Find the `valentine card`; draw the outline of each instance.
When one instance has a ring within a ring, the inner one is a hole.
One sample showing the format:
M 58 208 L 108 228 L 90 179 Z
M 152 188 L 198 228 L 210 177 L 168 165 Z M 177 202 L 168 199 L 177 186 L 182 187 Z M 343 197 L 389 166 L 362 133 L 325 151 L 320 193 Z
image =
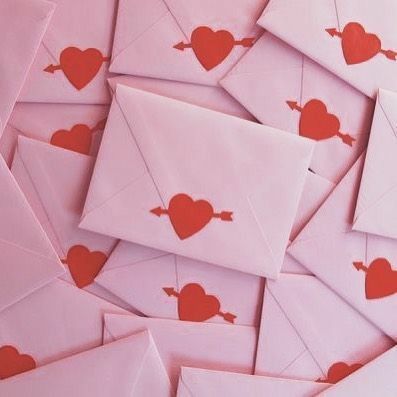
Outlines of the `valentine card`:
M 229 372 L 215 371 L 195 368 L 183 367 L 181 373 L 178 386 L 177 397 L 192 397 L 196 396 L 207 397 L 219 396 L 238 397 L 245 395 L 252 397 L 274 396 L 281 397 L 311 397 L 317 393 L 329 387 L 327 384 L 295 380 L 239 374 Z
M 118 86 L 112 105 L 88 194 L 80 227 L 122 239 L 187 257 L 262 276 L 277 277 L 280 270 L 289 236 L 302 191 L 314 144 L 309 140 L 241 119 L 157 95 L 123 86 Z
M 257 326 L 259 322 L 263 293 L 264 280 L 260 277 L 195 260 L 121 241 L 112 253 L 103 272 L 96 278 L 96 282 L 147 316 L 178 319 L 190 321 L 204 321 Z M 308 173 L 291 234 L 291 239 L 300 231 L 332 190 L 333 184 L 309 171 Z M 293 272 L 305 272 L 306 270 L 290 257 L 286 256 L 283 263 L 282 271 Z
M 316 173 L 334 182 L 338 182 L 353 164 L 364 149 L 367 142 L 372 118 L 373 102 L 363 94 L 304 55 L 266 31 L 262 36 L 239 62 L 221 81 L 222 86 L 264 124 L 307 137 L 316 141 L 316 145 L 310 167 Z
M 335 383 L 342 379 L 394 345 L 394 341 L 387 336 L 314 276 L 282 274 L 277 281 L 268 281 L 266 285 L 256 361 L 255 374 Z
M 1 221 L 0 232 L 0 269 L 1 273 L 0 282 L 0 311 L 16 302 L 65 273 L 65 269 L 60 262 L 57 255 L 39 222 L 2 158 L 0 158 L 0 184 L 1 188 L 0 203 L 0 217 Z
M 2 38 L 2 45 L 0 59 L 1 68 L 0 87 L 0 134 L 5 127 L 25 80 L 44 34 L 53 15 L 54 9 L 54 4 L 45 0 L 2 0 L 0 6 L 0 35 Z
M 157 346 L 160 356 L 169 375 L 173 386 L 176 390 L 181 367 L 185 366 L 251 374 L 253 370 L 257 334 L 255 327 L 238 326 L 232 327 L 220 324 L 204 324 L 161 319 L 147 318 L 135 316 L 105 314 L 104 342 L 108 343 L 146 329 L 150 331 Z
M 65 0 L 52 0 L 56 7 L 53 17 L 44 36 L 21 94 L 19 100 L 25 102 L 101 104 L 109 103 L 110 99 L 106 80 L 109 75 L 108 70 L 111 53 L 117 0 L 86 0 L 82 2 Z
M 397 262 L 397 240 L 351 230 L 352 224 L 364 158 L 362 155 L 352 168 L 333 191 L 325 202 L 289 247 L 288 252 L 297 260 L 306 267 L 385 333 L 395 340 L 397 336 L 397 328 L 393 315 L 397 307 L 397 287 L 395 266 Z
M 323 66 L 368 96 L 375 98 L 379 87 L 397 91 L 397 51 L 396 28 L 394 16 L 397 12 L 397 3 L 393 0 L 380 0 L 375 2 L 371 0 L 271 0 L 258 22 L 261 26 Z M 289 22 L 286 30 L 286 21 Z
M 18 397 L 22 396 L 29 397 L 54 397 L 54 393 L 59 397 L 107 397 L 111 396 L 124 397 L 145 397 L 150 395 L 157 396 L 171 397 L 172 393 L 169 379 L 166 373 L 153 340 L 148 332 L 143 332 L 138 334 L 107 345 L 96 348 L 55 362 L 25 374 L 22 374 L 0 382 L 0 395 L 11 397 Z M 5 351 L 9 354 L 13 354 L 8 346 Z
M 103 323 L 103 313 L 126 314 L 126 311 L 84 291 L 80 291 L 62 280 L 56 280 L 39 289 L 15 304 L 0 313 L 0 380 L 66 357 L 70 355 L 102 345 Z
M 395 175 L 397 146 L 397 94 L 384 90 L 380 90 L 378 96 L 364 168 L 354 218 L 353 229 L 388 237 L 397 238 L 397 179 Z
M 117 304 L 124 306 L 123 302 L 105 291 L 100 287 L 94 284 L 94 280 L 105 264 L 109 255 L 117 243 L 116 239 L 79 229 L 78 225 L 95 159 L 86 155 L 21 136 L 18 140 L 18 145 L 12 165 L 12 172 L 24 194 L 27 198 L 41 224 L 49 237 L 59 257 L 67 268 L 68 272 L 63 278 L 81 288 L 85 288 L 94 293 Z
M 397 359 L 397 348 L 394 347 L 371 362 L 336 385 L 319 394 L 318 396 L 335 397 L 355 396 L 366 397 L 380 396 L 385 397 L 394 397 L 397 393 L 397 383 L 395 375 L 395 363 Z
M 120 0 L 110 70 L 116 73 L 136 75 L 208 85 L 217 85 L 218 82 L 253 44 L 260 34 L 261 30 L 256 23 L 268 0 L 235 0 L 232 5 L 226 0 L 214 2 L 210 0 L 146 0 L 144 7 L 139 0 Z
M 255 121 L 254 117 L 237 101 L 221 87 L 217 86 L 209 86 L 182 82 L 127 75 L 121 75 L 107 79 L 113 96 L 116 92 L 117 84 L 121 84 L 133 88 L 139 89 L 175 99 L 185 102 L 245 119 Z
M 18 136 L 22 135 L 26 137 L 47 142 L 53 145 L 57 146 L 80 153 L 95 156 L 98 150 L 101 138 L 108 112 L 108 106 L 102 105 L 51 104 L 27 103 L 17 103 L 14 109 L 0 139 L 0 152 L 10 167 L 11 165 L 17 144 Z

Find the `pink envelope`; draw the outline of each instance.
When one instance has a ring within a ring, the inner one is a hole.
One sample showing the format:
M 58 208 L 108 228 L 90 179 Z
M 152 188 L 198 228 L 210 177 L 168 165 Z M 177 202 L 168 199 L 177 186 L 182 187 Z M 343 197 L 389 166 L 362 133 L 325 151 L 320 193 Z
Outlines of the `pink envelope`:
M 379 0 L 375 2 L 370 0 L 271 0 L 257 23 L 263 27 L 355 87 L 369 97 L 375 98 L 378 88 L 386 88 L 397 91 L 397 30 L 394 17 L 397 13 L 397 3 L 393 0 Z M 289 22 L 286 30 L 286 21 Z
M 397 241 L 395 240 L 355 231 L 352 230 L 352 223 L 364 157 L 362 155 L 356 163 L 297 237 L 287 251 L 297 260 L 306 267 L 384 332 L 396 341 L 397 337 L 397 325 L 393 318 L 397 308 L 397 286 L 394 268 L 397 262 Z
M 69 271 L 63 278 L 81 288 L 86 288 L 90 291 L 116 304 L 124 306 L 123 302 L 94 283 L 95 278 L 105 264 L 109 255 L 117 243 L 116 239 L 77 228 L 80 218 L 95 159 L 92 157 L 61 148 L 21 136 L 18 141 L 18 145 L 12 166 L 12 172 L 24 193 L 62 261 L 67 267 Z
M 0 217 L 1 221 L 0 232 L 0 266 L 2 277 L 0 277 L 0 311 L 25 297 L 63 274 L 65 270 L 58 258 L 50 242 L 21 191 L 2 158 L 0 158 L 0 184 L 1 188 L 0 203 Z
M 319 396 L 334 397 L 356 396 L 365 397 L 381 396 L 382 397 L 395 397 L 397 393 L 397 380 L 395 374 L 395 364 L 397 360 L 397 347 L 394 347 L 344 380 L 336 385 L 328 389 L 324 393 L 320 393 Z
M 256 397 L 272 396 L 277 397 L 311 397 L 330 386 L 328 384 L 295 380 L 283 379 L 260 376 L 246 375 L 227 372 L 206 370 L 202 369 L 183 367 L 181 371 L 177 393 L 177 397 L 211 397 L 216 396 L 239 397 L 243 396 Z
M 265 33 L 239 62 L 221 81 L 222 86 L 264 124 L 308 137 L 317 141 L 310 168 L 316 173 L 334 182 L 338 182 L 344 175 L 362 152 L 367 143 L 373 112 L 373 101 L 322 67 L 269 33 Z
M 29 103 L 17 103 L 11 115 L 8 123 L 0 139 L 0 152 L 10 167 L 11 165 L 18 139 L 20 135 L 50 143 L 54 145 L 85 154 L 96 155 L 98 150 L 102 134 L 108 113 L 109 107 L 104 105 L 49 104 Z
M 221 87 L 186 83 L 182 82 L 157 79 L 135 76 L 121 75 L 107 79 L 113 96 L 116 91 L 117 84 L 121 84 L 133 88 L 139 89 L 175 99 L 185 102 L 249 120 L 255 121 L 254 117 L 230 95 Z
M 68 103 L 103 104 L 109 103 L 110 98 L 106 82 L 111 53 L 117 2 L 116 0 L 87 0 L 83 1 L 57 0 L 52 0 L 56 5 L 56 10 L 40 47 L 18 101 L 29 102 Z
M 172 395 L 169 379 L 166 373 L 153 340 L 148 332 L 142 332 L 134 336 L 69 357 L 32 371 L 0 382 L 0 395 L 10 397 L 98 397 L 107 397 L 111 396 L 124 397 L 141 397 L 152 396 L 171 397 Z
M 117 73 L 138 75 L 214 86 L 241 57 L 259 36 L 261 29 L 255 24 L 268 0 L 234 0 L 232 8 L 228 0 L 214 2 L 210 0 L 146 0 L 144 6 L 140 0 L 120 0 L 110 70 Z
M 0 379 L 56 361 L 76 353 L 102 345 L 103 323 L 103 313 L 126 314 L 124 310 L 86 292 L 77 290 L 69 284 L 61 280 L 55 280 L 0 313 Z M 14 357 L 24 356 L 29 365 L 25 367 L 23 357 L 17 366 Z M 6 346 L 11 346 L 15 352 L 11 355 L 7 354 Z
M 0 90 L 0 135 L 6 124 L 23 85 L 44 34 L 54 11 L 54 4 L 45 0 L 2 0 L 0 6 L 0 35 L 2 38 L 2 46 L 0 60 L 1 67 Z
M 255 374 L 335 383 L 393 346 L 394 342 L 379 329 L 359 314 L 356 310 L 328 288 L 314 276 L 284 274 L 276 281 L 268 281 L 266 285 L 256 361 Z
M 297 209 L 313 147 L 312 141 L 234 117 L 124 86 L 119 86 L 113 101 L 83 213 L 80 227 L 154 248 L 262 276 L 277 277 L 280 270 L 288 238 Z M 191 161 L 193 152 L 195 161 Z
M 232 327 L 220 324 L 203 324 L 191 322 L 184 322 L 172 320 L 156 319 L 124 315 L 105 315 L 104 342 L 107 343 L 138 332 L 148 329 L 151 333 L 156 344 L 161 358 L 170 377 L 172 385 L 176 389 L 180 372 L 182 366 L 188 366 L 250 374 L 253 372 L 257 333 L 255 327 L 238 326 Z
M 397 164 L 396 156 L 397 152 L 397 94 L 386 90 L 380 90 L 378 96 L 364 168 L 354 218 L 353 229 L 356 230 L 393 238 L 397 238 L 397 179 L 395 172 Z
M 121 241 L 112 253 L 103 272 L 96 278 L 96 282 L 147 316 L 195 321 L 200 321 L 257 326 L 259 322 L 263 293 L 264 280 L 260 277 L 214 265 Z M 333 186 L 330 182 L 308 171 L 308 173 L 291 235 L 297 234 L 326 198 Z M 284 260 L 282 271 L 306 272 L 295 260 Z M 197 310 L 201 311 L 199 316 Z

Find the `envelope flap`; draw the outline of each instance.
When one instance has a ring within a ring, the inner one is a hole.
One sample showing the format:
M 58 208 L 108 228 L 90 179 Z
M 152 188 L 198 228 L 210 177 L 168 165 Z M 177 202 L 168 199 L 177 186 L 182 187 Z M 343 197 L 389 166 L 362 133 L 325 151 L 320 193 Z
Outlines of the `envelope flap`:
M 252 238 L 246 242 L 254 253 L 261 246 L 262 254 L 273 259 L 273 267 L 267 274 L 274 276 L 281 262 L 292 222 L 303 186 L 305 170 L 310 160 L 312 145 L 309 141 L 273 129 L 167 98 L 119 86 L 116 95 L 117 101 L 129 126 L 135 143 L 134 150 L 139 152 L 138 156 L 142 158 L 160 196 L 161 204 L 166 205 L 176 192 L 199 192 L 201 188 L 206 197 L 213 197 L 214 205 L 218 208 L 233 208 L 235 213 L 244 214 L 244 219 L 238 219 L 244 229 L 249 224 Z M 273 169 L 282 169 L 293 184 L 289 183 L 289 194 L 281 194 L 287 187 L 282 185 L 280 174 L 269 172 Z M 283 207 L 283 212 L 277 219 L 273 216 L 274 207 Z M 217 234 L 212 237 L 217 240 L 224 239 Z M 194 151 L 196 160 L 191 162 L 191 155 Z M 266 172 L 266 184 L 263 184 L 264 172 Z M 276 189 L 280 189 L 280 194 L 275 194 Z M 208 258 L 199 258 L 204 261 Z
M 361 183 L 354 219 L 354 229 L 392 237 L 397 237 L 397 231 L 394 226 L 397 219 L 396 211 L 397 185 L 397 177 L 394 171 L 397 165 L 396 155 L 397 153 L 397 94 L 384 90 L 380 90 L 378 95 L 368 148 Z
M 25 394 L 28 388 L 30 394 L 45 397 L 53 397 L 55 390 L 57 397 L 68 397 L 72 395 L 78 397 L 86 397 L 90 395 L 100 397 L 115 395 L 119 397 L 131 397 L 134 393 L 134 388 L 138 381 L 143 363 L 152 342 L 148 333 L 144 333 L 75 355 L 28 372 L 2 381 L 0 385 L 0 394 L 12 397 L 18 397 Z M 153 373 L 153 382 L 157 382 L 157 376 Z M 165 396 L 170 396 L 166 392 Z
M 56 5 L 55 11 L 50 24 L 43 39 L 43 46 L 55 63 L 58 64 L 60 54 L 65 48 L 72 47 L 77 47 L 83 50 L 90 48 L 95 48 L 102 52 L 104 56 L 110 56 L 113 31 L 113 24 L 116 12 L 117 0 L 89 0 L 82 2 L 71 2 L 67 0 L 53 0 Z
M 365 361 L 357 363 L 365 364 L 367 357 L 362 352 L 379 342 L 383 336 L 382 332 L 363 317 L 352 307 L 333 292 L 314 276 L 296 275 L 283 275 L 277 282 L 268 282 L 268 287 L 286 315 L 299 334 L 315 360 L 322 369 L 326 377 L 328 369 L 334 364 L 342 361 L 352 365 L 359 356 Z M 317 305 L 312 305 L 315 300 Z M 354 324 L 353 329 L 350 324 Z
M 103 249 L 109 248 L 114 244 L 114 240 L 108 237 L 96 235 L 77 228 L 80 218 L 94 163 L 94 158 L 24 137 L 19 137 L 18 146 L 18 153 L 24 165 L 25 172 L 28 176 L 27 181 L 31 181 L 35 192 L 38 196 L 58 242 L 62 247 L 64 255 L 71 246 L 77 244 L 90 244 L 94 243 Z M 23 187 L 24 180 L 20 179 Z

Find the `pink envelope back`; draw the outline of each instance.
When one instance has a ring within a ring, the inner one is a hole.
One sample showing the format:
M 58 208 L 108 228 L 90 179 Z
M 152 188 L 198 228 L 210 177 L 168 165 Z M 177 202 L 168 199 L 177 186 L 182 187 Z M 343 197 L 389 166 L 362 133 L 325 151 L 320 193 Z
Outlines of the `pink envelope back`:
M 397 87 L 396 67 L 397 51 L 396 28 L 394 16 L 397 12 L 397 4 L 392 0 L 382 0 L 375 2 L 368 0 L 271 0 L 257 23 L 317 62 L 368 96 L 375 98 L 378 88 L 384 88 L 396 91 Z M 286 19 L 289 23 L 288 29 L 284 28 Z
M 44 34 L 54 11 L 54 4 L 45 0 L 2 0 L 0 7 L 0 35 L 2 38 L 2 49 L 0 59 L 1 68 L 0 85 L 0 134 L 5 127 L 14 105 L 18 97 Z

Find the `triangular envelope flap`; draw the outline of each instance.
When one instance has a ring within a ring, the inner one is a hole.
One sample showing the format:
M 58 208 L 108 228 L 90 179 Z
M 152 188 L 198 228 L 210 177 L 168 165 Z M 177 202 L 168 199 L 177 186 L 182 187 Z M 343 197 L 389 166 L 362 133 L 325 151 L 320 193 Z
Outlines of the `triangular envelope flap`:
M 48 51 L 54 62 L 58 62 L 60 53 L 66 48 L 74 46 L 84 50 L 88 48 L 95 48 L 102 52 L 104 56 L 110 56 L 113 30 L 113 23 L 116 11 L 117 0 L 104 0 L 86 1 L 79 3 L 74 3 L 67 0 L 55 0 L 56 8 L 50 24 L 43 39 L 43 46 Z
M 369 144 L 367 152 L 356 210 L 355 217 L 354 229 L 361 230 L 394 237 L 397 235 L 394 226 L 397 220 L 396 216 L 397 180 L 394 170 L 397 164 L 396 156 L 397 154 L 397 94 L 384 90 L 380 90 L 376 106 L 372 127 Z
M 374 396 L 391 397 L 396 396 L 397 390 L 397 381 L 395 364 L 397 360 L 397 347 L 389 349 L 389 350 L 338 383 L 327 390 L 326 397 L 339 397 L 359 395 L 361 397 L 370 397 Z
M 21 351 L 25 351 L 32 355 L 38 365 L 44 365 L 48 363 L 102 344 L 103 313 L 127 314 L 124 310 L 87 292 L 77 289 L 68 283 L 61 280 L 55 280 L 0 313 L 0 345 L 18 345 Z M 42 335 L 48 333 L 49 328 L 53 332 L 46 338 L 42 340 Z M 30 326 L 21 328 L 21 321 Z M 31 255 L 29 265 L 35 266 Z
M 383 340 L 384 334 L 314 276 L 294 275 L 283 275 L 275 282 L 269 282 L 268 285 L 274 296 L 293 325 L 296 329 L 315 360 L 321 367 L 325 375 L 333 363 L 344 361 L 350 364 L 358 360 L 364 360 L 363 364 L 369 359 L 373 358 L 371 347 Z M 315 299 L 316 305 L 311 304 Z M 354 323 L 354 329 L 350 325 Z
M 204 194 L 218 200 L 213 202 L 214 207 L 221 208 L 225 207 L 234 209 L 238 216 L 239 211 L 245 216 L 238 218 L 243 230 L 250 225 L 251 237 L 247 242 L 254 257 L 260 245 L 263 256 L 269 256 L 270 249 L 274 264 L 270 274 L 274 276 L 280 266 L 292 223 L 303 186 L 305 175 L 313 147 L 310 141 L 267 127 L 167 98 L 121 86 L 119 86 L 116 96 L 130 127 L 131 131 L 164 203 L 168 201 L 177 192 L 197 192 L 202 185 Z M 284 208 L 279 217 L 274 217 L 275 208 Z M 214 240 L 220 240 L 219 232 L 213 234 Z M 238 258 L 240 254 L 232 250 L 233 258 Z M 283 178 L 294 181 L 294 184 L 283 182 Z M 195 161 L 191 162 L 191 153 L 195 153 Z M 186 246 L 195 242 L 185 241 Z M 266 183 L 262 182 L 266 172 Z
M 91 396 L 104 397 L 112 395 L 120 397 L 129 397 L 134 394 L 134 386 L 140 374 L 140 369 L 151 342 L 149 333 L 145 332 L 138 335 L 103 346 L 75 355 L 28 372 L 2 381 L 0 385 L 0 393 L 5 396 L 14 397 L 25 395 L 28 389 L 31 396 L 53 397 L 55 392 L 58 397 L 66 397 L 70 396 L 83 397 Z
M 255 369 L 255 374 L 271 375 L 282 375 L 283 371 L 293 362 L 300 357 L 306 348 L 296 330 L 291 324 L 278 303 L 273 296 L 270 289 L 266 286 L 264 295 L 262 316 L 257 351 Z M 275 339 L 284 347 L 281 349 L 275 343 Z
M 106 271 L 124 267 L 130 267 L 136 264 L 148 261 L 152 259 L 160 258 L 170 254 L 166 252 L 158 250 L 148 247 L 124 241 L 120 241 L 112 252 L 106 263 L 106 267 L 104 270 Z
M 220 0 L 215 3 L 211 0 L 193 0 L 188 3 L 183 0 L 164 0 L 178 24 L 187 37 L 190 37 L 192 31 L 199 26 L 209 26 L 217 30 L 222 29 L 230 31 L 239 39 L 248 34 L 256 33 L 259 30 L 255 23 L 263 11 L 267 0 L 234 0 L 232 8 L 229 0 Z M 238 14 L 234 11 L 238 9 Z
M 18 152 L 38 196 L 47 215 L 58 241 L 66 252 L 72 245 L 81 243 L 90 245 L 91 240 L 102 249 L 107 246 L 111 247 L 114 243 L 113 239 L 84 231 L 77 228 L 79 222 L 91 176 L 95 158 L 23 137 L 20 137 L 18 143 Z
M 351 231 L 351 224 L 353 219 L 354 209 L 357 197 L 364 159 L 364 153 L 359 158 L 339 184 L 335 188 L 327 199 L 314 216 L 298 235 L 287 251 L 294 257 L 294 247 L 303 241 L 319 239 L 328 239 L 331 234 L 337 234 Z M 332 219 L 332 222 L 327 222 L 327 227 L 323 228 L 327 219 Z M 343 202 L 341 199 L 343 196 Z
M 179 384 L 178 393 L 178 397 L 215 396 L 220 396 L 237 397 L 245 394 L 253 397 L 266 396 L 292 396 L 299 397 L 313 395 L 313 393 L 319 392 L 329 385 L 312 382 L 287 379 L 283 379 L 261 376 L 239 374 L 235 373 L 182 367 Z M 181 388 L 183 392 L 181 395 L 179 389 Z
M 2 190 L 0 204 L 0 218 L 3 226 L 0 230 L 0 239 L 7 243 L 13 244 L 31 252 L 42 256 L 45 258 L 53 260 L 55 273 L 62 273 L 60 263 L 50 243 L 29 205 L 11 174 L 4 161 L 0 158 L 0 183 Z

